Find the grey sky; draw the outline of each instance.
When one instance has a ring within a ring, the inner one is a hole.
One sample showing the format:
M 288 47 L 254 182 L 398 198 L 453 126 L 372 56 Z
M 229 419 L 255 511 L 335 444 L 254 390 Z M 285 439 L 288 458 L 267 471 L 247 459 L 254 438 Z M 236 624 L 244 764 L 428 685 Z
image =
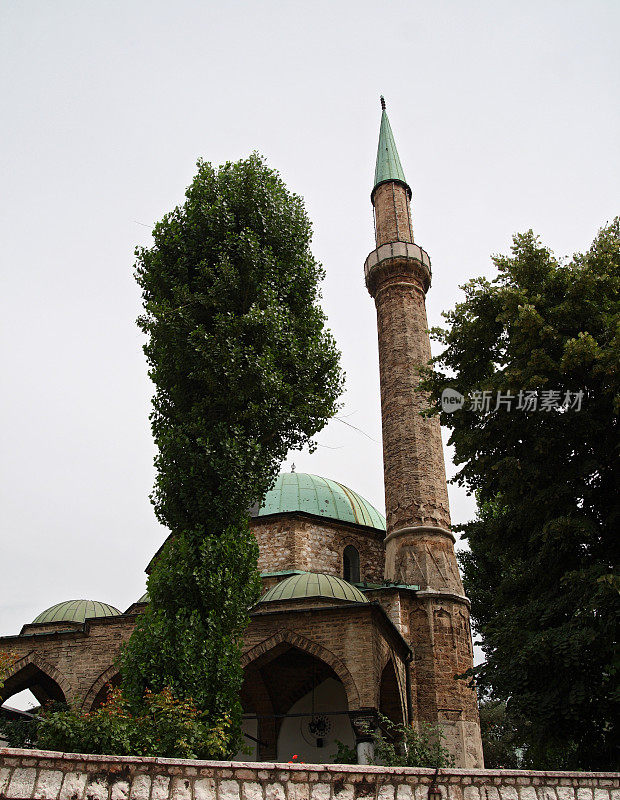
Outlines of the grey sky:
M 218 164 L 259 150 L 305 200 L 315 228 L 314 251 L 327 269 L 323 301 L 349 377 L 342 418 L 380 440 L 376 331 L 373 304 L 363 285 L 363 261 L 374 245 L 370 200 L 380 116 L 379 93 L 384 93 L 405 173 L 413 189 L 414 233 L 433 261 L 434 283 L 427 299 L 430 325 L 459 298 L 458 285 L 482 273 L 491 274 L 490 252 L 507 252 L 513 232 L 533 227 L 559 255 L 587 248 L 599 227 L 618 213 L 618 29 L 620 6 L 617 2 L 339 2 L 160 2 L 156 0 L 4 2 L 0 6 L 2 321 L 2 534 L 0 554 L 0 634 L 15 633 L 43 609 L 64 599 L 96 598 L 124 609 L 144 591 L 144 567 L 164 537 L 147 499 L 154 478 L 148 418 L 150 391 L 136 320 L 140 296 L 132 276 L 133 246 L 148 243 L 151 224 L 182 200 L 199 156 Z M 340 480 L 383 508 L 381 446 L 336 420 L 322 433 L 317 454 L 293 454 L 297 468 Z M 453 519 L 461 522 L 473 513 L 471 498 L 451 489 Z

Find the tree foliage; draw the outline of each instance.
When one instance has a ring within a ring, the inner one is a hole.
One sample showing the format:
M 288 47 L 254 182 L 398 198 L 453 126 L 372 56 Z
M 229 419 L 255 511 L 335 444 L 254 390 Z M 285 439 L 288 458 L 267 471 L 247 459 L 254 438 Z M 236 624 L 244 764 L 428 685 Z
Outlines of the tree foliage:
M 205 713 L 201 712 L 188 701 L 175 699 L 168 689 L 158 693 L 146 692 L 138 714 L 133 713 L 120 688 L 110 687 L 107 698 L 101 706 L 92 712 L 85 712 L 60 704 L 51 703 L 29 720 L 0 721 L 0 730 L 6 737 L 11 747 L 27 747 L 63 752 L 215 759 L 226 757 L 228 749 L 230 720 L 224 716 L 216 726 L 210 724 Z
M 442 414 L 460 468 L 456 480 L 477 494 L 478 517 L 463 528 L 470 550 L 462 555 L 465 583 L 487 661 L 477 670 L 478 683 L 495 700 L 507 702 L 507 717 L 520 726 L 526 738 L 525 762 L 540 767 L 608 768 L 617 763 L 613 750 L 618 720 L 618 656 L 615 647 L 619 608 L 618 577 L 619 477 L 620 345 L 620 225 L 618 219 L 600 231 L 589 251 L 560 262 L 531 232 L 515 236 L 511 255 L 493 258 L 499 274 L 493 281 L 475 279 L 464 286 L 465 300 L 445 315 L 449 328 L 434 332 L 445 347 L 426 383 L 436 403 L 447 386 L 460 392 L 470 401 L 475 392 L 490 391 L 493 403 L 485 414 L 473 410 L 468 401 L 462 410 Z M 519 391 L 535 391 L 537 395 L 556 390 L 560 402 L 549 410 L 517 410 Z M 567 391 L 573 397 L 583 390 L 581 410 L 561 407 Z M 496 402 L 498 390 L 515 396 L 511 411 Z
M 506 712 L 506 702 L 497 700 L 482 699 L 479 703 L 480 723 L 485 769 L 518 769 L 523 765 L 524 745 L 522 732 L 523 725 L 517 725 Z
M 437 768 L 454 766 L 455 759 L 444 744 L 445 736 L 441 726 L 421 722 L 416 725 L 395 722 L 380 713 L 378 717 L 379 725 L 369 731 L 374 747 L 373 763 L 377 765 L 396 767 L 400 766 L 411 767 L 433 767 Z M 340 746 L 338 756 L 341 751 Z
M 138 321 L 148 338 L 145 348 L 155 392 L 151 417 L 156 449 L 157 480 L 152 498 L 158 519 L 172 532 L 148 579 L 149 608 L 140 619 L 122 659 L 123 689 L 130 703 L 140 705 L 145 687 L 158 692 L 169 686 L 174 698 L 191 698 L 211 725 L 230 715 L 229 752 L 236 750 L 239 729 L 240 647 L 250 608 L 258 598 L 257 545 L 248 525 L 248 509 L 266 493 L 289 449 L 308 444 L 335 411 L 342 384 L 339 356 L 318 303 L 322 268 L 310 252 L 311 227 L 301 199 L 288 191 L 280 178 L 257 154 L 216 169 L 201 160 L 184 203 L 165 216 L 153 229 L 153 247 L 137 249 L 137 280 L 142 290 L 144 313 Z
M 0 737 L 6 741 L 8 747 L 24 749 L 36 747 L 37 726 L 40 719 L 34 715 L 30 718 L 12 719 L 0 709 Z

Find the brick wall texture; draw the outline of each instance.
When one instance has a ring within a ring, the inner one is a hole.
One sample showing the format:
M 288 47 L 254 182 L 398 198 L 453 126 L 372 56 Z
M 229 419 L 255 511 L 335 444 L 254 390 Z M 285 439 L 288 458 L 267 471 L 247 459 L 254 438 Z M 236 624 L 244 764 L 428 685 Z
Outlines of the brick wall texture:
M 427 364 L 431 357 L 423 289 L 408 259 L 400 258 L 379 267 L 399 267 L 397 274 L 387 276 L 377 287 L 374 296 L 377 312 L 383 439 L 385 491 L 388 533 L 410 525 L 433 525 L 446 528 L 450 527 L 450 519 L 440 427 L 437 417 L 422 417 L 419 413 L 428 407 L 427 396 L 418 390 L 420 379 L 418 368 Z
M 463 673 L 473 665 L 468 602 L 465 598 L 454 550 L 454 539 L 449 532 L 450 518 L 439 418 L 421 416 L 428 405 L 428 396 L 419 390 L 420 370 L 429 363 L 431 356 L 425 301 L 431 273 L 414 257 L 395 256 L 377 262 L 367 275 L 367 287 L 376 304 L 378 334 L 387 529 L 385 545 L 385 579 L 420 587 L 421 593 L 403 596 L 398 611 L 398 627 L 415 650 L 416 718 L 442 724 L 450 750 L 456 754 L 460 766 L 482 766 L 482 751 L 476 697 L 463 681 L 455 681 L 454 676 Z M 400 184 L 384 183 L 373 194 L 377 247 L 395 241 L 413 242 L 410 207 L 406 190 Z
M 406 190 L 401 184 L 391 182 L 380 185 L 373 194 L 373 201 L 375 208 L 376 239 L 377 247 L 390 242 L 402 241 L 414 243 L 410 207 Z
M 532 772 L 508 770 L 440 770 L 436 776 L 433 769 L 392 768 L 361 766 L 192 761 L 170 759 L 98 756 L 22 750 L 0 749 L 0 800 L 356 800 L 426 800 L 434 778 L 443 800 L 620 800 L 619 773 Z

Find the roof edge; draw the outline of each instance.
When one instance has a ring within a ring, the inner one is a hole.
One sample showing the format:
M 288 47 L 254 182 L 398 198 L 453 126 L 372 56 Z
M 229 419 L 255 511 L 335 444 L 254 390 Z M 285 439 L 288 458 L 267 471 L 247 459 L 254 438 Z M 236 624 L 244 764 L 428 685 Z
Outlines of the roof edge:
M 267 514 L 262 514 L 259 516 L 253 516 L 249 519 L 251 523 L 258 523 L 263 520 L 267 521 L 277 517 L 297 515 L 303 518 L 326 521 L 338 525 L 348 526 L 355 529 L 360 529 L 380 533 L 382 540 L 385 538 L 386 530 L 382 528 L 377 528 L 373 526 L 327 516 L 300 510 L 292 511 L 280 511 Z

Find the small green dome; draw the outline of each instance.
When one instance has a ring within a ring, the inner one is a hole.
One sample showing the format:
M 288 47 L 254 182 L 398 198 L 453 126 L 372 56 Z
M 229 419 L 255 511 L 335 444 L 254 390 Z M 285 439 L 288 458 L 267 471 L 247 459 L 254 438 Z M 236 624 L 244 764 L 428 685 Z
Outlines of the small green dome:
M 147 590 L 136 602 L 139 603 L 149 603 L 150 601 L 150 597 Z
M 35 618 L 32 624 L 59 622 L 84 622 L 86 618 L 116 616 L 121 614 L 120 610 L 108 604 L 96 601 L 84 600 L 75 600 L 58 603 L 44 611 Z
M 252 516 L 259 517 L 275 514 L 299 511 L 315 515 L 374 528 L 382 531 L 386 530 L 385 518 L 376 508 L 354 491 L 335 481 L 306 473 L 282 473 L 278 477 L 272 489 L 268 492 L 259 507 L 253 509 Z
M 351 584 L 341 578 L 320 573 L 305 573 L 294 575 L 285 579 L 269 589 L 260 599 L 260 603 L 312 597 L 334 598 L 354 602 L 367 603 L 367 599 L 361 591 Z

